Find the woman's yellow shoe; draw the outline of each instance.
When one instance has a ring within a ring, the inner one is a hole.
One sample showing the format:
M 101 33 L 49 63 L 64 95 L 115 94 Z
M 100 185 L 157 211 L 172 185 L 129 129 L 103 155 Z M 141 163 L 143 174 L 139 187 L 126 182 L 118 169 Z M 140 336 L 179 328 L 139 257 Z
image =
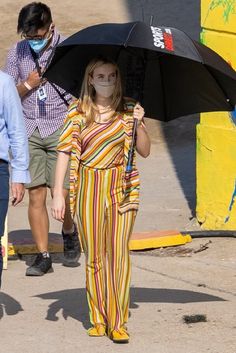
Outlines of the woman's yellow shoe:
M 122 328 L 118 329 L 120 330 L 114 330 L 110 332 L 109 336 L 111 340 L 115 343 L 128 343 L 129 341 L 129 335 L 126 329 Z
M 98 324 L 94 326 L 90 328 L 89 328 L 87 332 L 89 336 L 94 337 L 101 337 L 106 335 L 106 329 L 105 325 L 101 324 Z

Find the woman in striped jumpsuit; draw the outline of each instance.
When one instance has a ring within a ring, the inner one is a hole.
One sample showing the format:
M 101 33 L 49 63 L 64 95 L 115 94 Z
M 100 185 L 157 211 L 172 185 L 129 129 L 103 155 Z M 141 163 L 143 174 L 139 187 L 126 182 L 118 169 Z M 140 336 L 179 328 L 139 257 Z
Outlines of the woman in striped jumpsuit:
M 90 317 L 92 326 L 88 331 L 89 336 L 103 336 L 107 334 L 115 342 L 120 343 L 129 342 L 129 337 L 126 325 L 128 318 L 130 283 L 130 261 L 128 245 L 137 212 L 139 200 L 139 178 L 135 163 L 135 154 L 132 163 L 132 172 L 126 172 L 128 153 L 131 144 L 134 119 L 138 120 L 136 143 L 136 149 L 141 156 L 146 157 L 150 154 L 150 141 L 143 121 L 144 111 L 142 107 L 131 100 L 122 97 L 120 74 L 116 64 L 108 60 L 99 58 L 90 62 L 86 68 L 80 99 L 71 104 L 61 135 L 58 147 L 59 152 L 55 177 L 55 185 L 52 212 L 53 217 L 59 220 L 63 220 L 65 209 L 64 199 L 62 193 L 64 177 L 69 159 L 71 164 L 70 171 L 70 196 L 72 216 L 77 215 L 80 236 L 86 259 L 86 286 Z

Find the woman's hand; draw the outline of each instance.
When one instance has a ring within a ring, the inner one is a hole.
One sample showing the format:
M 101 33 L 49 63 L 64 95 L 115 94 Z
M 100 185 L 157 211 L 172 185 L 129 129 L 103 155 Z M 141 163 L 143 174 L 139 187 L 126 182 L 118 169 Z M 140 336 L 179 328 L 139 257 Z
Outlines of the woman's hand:
M 58 154 L 55 173 L 55 183 L 53 191 L 53 197 L 51 211 L 52 216 L 57 220 L 62 222 L 64 221 L 65 207 L 65 196 L 63 193 L 63 184 L 69 160 L 70 157 L 68 153 L 60 152 Z
M 137 119 L 138 121 L 138 126 L 140 126 L 143 120 L 145 112 L 144 111 L 143 107 L 138 103 L 135 104 L 137 105 L 135 105 L 133 113 L 134 119 Z
M 51 213 L 53 218 L 54 218 L 59 221 L 63 222 L 64 221 L 65 207 L 65 199 L 63 195 L 63 194 L 61 195 L 54 195 L 52 202 Z
M 134 114 L 133 112 L 134 119 L 137 119 L 138 121 L 136 132 L 136 147 L 137 151 L 141 156 L 145 158 L 149 156 L 150 152 L 150 141 L 145 125 L 143 120 L 145 112 L 144 111 L 143 107 L 138 103 L 137 103 L 134 108 Z

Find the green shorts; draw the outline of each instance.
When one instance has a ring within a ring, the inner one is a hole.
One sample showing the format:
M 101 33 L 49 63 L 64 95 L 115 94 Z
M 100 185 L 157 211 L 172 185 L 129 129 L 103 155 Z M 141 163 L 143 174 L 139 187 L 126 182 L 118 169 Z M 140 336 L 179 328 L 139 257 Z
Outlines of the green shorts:
M 58 142 L 61 131 L 59 128 L 56 132 L 45 138 L 41 138 L 41 137 L 37 128 L 29 139 L 29 148 L 30 160 L 29 169 L 31 177 L 31 184 L 26 184 L 26 188 L 31 188 L 43 185 L 47 186 L 52 189 L 54 185 L 54 180 L 55 168 L 58 154 L 57 149 Z M 70 167 L 68 164 L 68 167 L 64 182 L 64 188 L 69 190 L 69 171 Z

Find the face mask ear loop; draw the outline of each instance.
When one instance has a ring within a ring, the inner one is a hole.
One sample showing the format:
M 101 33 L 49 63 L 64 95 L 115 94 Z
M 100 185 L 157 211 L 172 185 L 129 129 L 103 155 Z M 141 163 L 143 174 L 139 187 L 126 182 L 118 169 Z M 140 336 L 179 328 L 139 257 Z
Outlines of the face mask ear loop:
M 49 27 L 48 33 L 49 32 L 51 32 L 51 34 L 48 39 L 50 40 L 54 33 L 54 31 L 55 25 L 52 23 L 54 22 L 52 22 Z

